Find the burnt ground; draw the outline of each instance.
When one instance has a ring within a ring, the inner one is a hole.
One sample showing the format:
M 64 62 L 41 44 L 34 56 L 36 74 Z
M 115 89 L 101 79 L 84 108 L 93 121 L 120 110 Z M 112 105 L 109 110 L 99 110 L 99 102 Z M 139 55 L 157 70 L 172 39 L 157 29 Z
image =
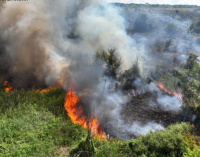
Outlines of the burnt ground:
M 105 132 L 111 136 L 109 137 L 119 138 L 123 140 L 127 140 L 133 138 L 137 138 L 138 134 L 137 134 L 133 131 L 131 131 L 132 124 L 135 122 L 139 122 L 139 126 L 143 127 L 149 123 L 151 122 L 159 124 L 166 128 L 170 125 L 177 123 L 184 122 L 189 122 L 195 125 L 196 127 L 195 131 L 195 135 L 200 135 L 199 124 L 200 124 L 200 120 L 196 117 L 194 121 L 194 115 L 187 113 L 183 110 L 183 111 L 176 112 L 170 111 L 164 111 L 159 105 L 156 101 L 157 99 L 157 95 L 153 93 L 149 92 L 145 92 L 147 93 L 140 94 L 136 96 L 132 96 L 129 102 L 125 104 L 124 105 L 120 111 L 119 115 L 121 120 L 116 119 L 118 118 L 113 117 L 109 117 L 107 122 L 103 126 Z M 164 92 L 163 94 L 169 95 L 168 94 Z
M 143 94 L 135 96 L 132 97 L 131 101 L 124 105 L 124 106 L 121 111 L 121 116 L 123 121 L 130 124 L 134 122 L 134 121 L 138 121 L 142 123 L 142 124 L 146 124 L 151 121 L 161 124 L 165 127 L 180 121 L 179 119 L 180 115 L 181 114 L 169 111 L 163 111 L 163 109 L 158 106 L 160 105 L 151 104 L 151 102 L 156 102 L 156 95 L 153 94 L 149 92 Z
M 128 103 L 124 104 L 122 108 L 119 112 L 120 118 L 122 120 L 119 120 L 114 117 L 109 117 L 109 121 L 103 126 L 105 132 L 111 136 L 109 137 L 119 138 L 123 140 L 132 139 L 130 138 L 135 138 L 138 136 L 135 132 L 130 129 L 133 123 L 135 122 L 139 122 L 139 124 L 142 127 L 151 122 L 159 124 L 166 128 L 168 126 L 182 121 L 180 119 L 182 113 L 175 112 L 169 111 L 165 111 L 160 107 L 158 103 L 156 103 L 157 97 L 157 95 L 153 93 L 149 92 L 145 92 L 145 93 L 134 96 L 129 97 L 130 101 Z M 151 105 L 151 102 L 155 102 L 153 103 Z

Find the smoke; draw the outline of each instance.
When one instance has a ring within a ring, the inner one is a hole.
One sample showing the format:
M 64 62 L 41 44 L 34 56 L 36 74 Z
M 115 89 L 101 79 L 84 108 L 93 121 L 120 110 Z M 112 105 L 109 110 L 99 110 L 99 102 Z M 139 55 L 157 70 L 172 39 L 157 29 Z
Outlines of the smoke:
M 126 124 L 120 116 L 121 109 L 129 100 L 120 90 L 118 93 L 113 92 L 114 80 L 104 79 L 103 73 L 105 69 L 94 62 L 94 57 L 95 53 L 112 48 L 116 48 L 117 56 L 122 59 L 122 71 L 129 69 L 139 56 L 139 65 L 143 76 L 147 76 L 149 72 L 155 69 L 156 63 L 164 61 L 162 65 L 173 65 L 173 58 L 168 55 L 152 54 L 152 47 L 160 36 L 163 29 L 159 29 L 160 31 L 148 37 L 141 34 L 128 34 L 127 29 L 131 24 L 127 22 L 127 18 L 122 9 L 110 4 L 100 2 L 100 0 L 87 0 L 83 2 L 78 0 L 59 0 L 61 1 L 45 0 L 41 1 L 37 0 L 31 0 L 23 2 L 10 2 L 0 3 L 0 17 L 1 21 L 0 26 L 0 50 L 2 54 L 0 54 L 0 68 L 6 72 L 3 76 L 5 80 L 9 80 L 12 86 L 16 88 L 25 88 L 49 86 L 53 86 L 58 82 L 66 91 L 73 80 L 76 91 L 80 93 L 89 87 L 97 95 L 87 100 L 91 114 L 96 114 L 101 123 L 106 128 L 112 121 L 115 135 L 124 139 L 131 138 L 127 133 L 130 132 L 137 136 L 140 134 L 145 134 L 152 130 L 164 129 L 163 125 L 150 120 L 146 125 L 136 121 L 131 124 Z M 172 111 L 176 111 L 180 108 L 180 104 L 174 97 L 163 95 L 157 87 L 145 87 L 139 78 L 133 83 L 139 89 L 145 92 L 145 88 L 150 88 L 150 92 L 156 92 L 158 96 L 157 102 L 163 110 Z M 178 52 L 181 51 L 181 46 L 177 46 Z M 120 131 L 123 127 L 125 131 Z M 84 111 L 88 114 L 90 111 Z
M 153 67 L 155 66 L 155 59 L 160 58 L 160 54 L 155 56 L 150 54 L 150 49 L 151 45 L 148 38 L 135 35 L 131 37 L 126 31 L 128 24 L 124 15 L 123 10 L 113 5 L 105 3 L 101 3 L 97 0 L 81 2 L 77 0 L 73 1 L 61 1 L 57 2 L 50 0 L 43 1 L 43 2 L 31 0 L 27 2 L 8 2 L 4 3 L 0 16 L 2 20 L 0 26 L 2 44 L 5 48 L 4 52 L 3 64 L 14 63 L 4 69 L 9 70 L 9 75 L 5 78 L 14 78 L 12 82 L 13 86 L 26 88 L 32 85 L 40 87 L 40 86 L 45 84 L 49 86 L 53 85 L 57 82 L 62 85 L 67 89 L 68 83 L 73 78 L 77 83 L 79 88 L 83 89 L 91 84 L 95 85 L 99 80 L 98 78 L 102 76 L 103 70 L 97 66 L 88 70 L 94 59 L 92 58 L 96 52 L 113 48 L 117 49 L 117 54 L 122 60 L 122 70 L 127 70 L 139 56 L 140 66 L 141 71 L 144 76 L 147 76 L 147 72 L 151 70 L 149 64 Z M 168 61 L 172 62 L 173 59 L 168 57 Z M 3 18 L 6 16 L 10 18 Z M 155 41 L 156 39 L 150 40 Z
M 30 1 L 28 2 L 8 2 L 4 3 L 3 7 L 0 13 L 1 23 L 0 25 L 1 39 L 5 48 L 4 53 L 4 57 L 5 61 L 1 63 L 1 67 L 5 67 L 7 64 L 11 64 L 5 68 L 10 72 L 8 78 L 12 78 L 12 84 L 17 88 L 26 88 L 32 86 L 40 86 L 44 84 L 44 80 L 46 76 L 50 75 L 54 70 L 55 67 L 58 72 L 57 62 L 59 62 L 59 58 L 56 52 L 62 47 L 58 42 L 62 42 L 60 38 L 58 26 L 57 24 L 52 23 L 52 20 L 56 19 L 55 23 L 62 19 L 56 17 L 61 13 L 65 14 L 65 11 L 61 3 L 56 3 L 57 7 L 59 7 L 59 10 L 56 10 L 56 14 L 50 12 L 49 10 L 54 10 L 54 6 L 53 2 L 49 1 Z M 48 13 L 45 12 L 48 10 Z
M 154 107 L 158 107 L 165 111 L 178 112 L 180 112 L 182 109 L 181 110 L 182 104 L 178 98 L 173 95 L 168 96 L 170 95 L 163 94 L 162 90 L 157 87 L 154 83 L 150 83 L 147 87 L 148 90 L 156 94 L 157 96 L 156 102 L 152 103 L 156 106 Z M 151 103 L 153 102 L 152 100 Z
M 158 123 L 151 120 L 147 120 L 147 122 L 144 122 L 136 120 L 132 122 L 128 123 L 124 121 L 121 115 L 121 111 L 128 102 L 130 102 L 130 98 L 126 95 L 121 92 L 122 91 L 114 92 L 113 86 L 113 80 L 108 78 L 104 78 L 106 79 L 101 81 L 97 88 L 97 92 L 95 97 L 91 99 L 86 99 L 91 102 L 86 103 L 87 104 L 89 103 L 92 111 L 98 118 L 98 119 L 103 126 L 105 132 L 110 133 L 108 134 L 112 137 L 116 137 L 123 140 L 127 140 L 137 136 L 144 135 L 152 131 L 160 130 L 164 130 L 164 127 L 161 120 L 160 123 Z M 161 94 L 161 91 L 155 86 L 153 86 L 153 83 L 151 84 L 146 86 L 144 91 L 149 90 L 149 86 Z M 166 104 L 161 103 L 156 105 L 161 105 L 163 110 L 168 109 L 166 110 L 175 111 L 175 109 L 173 110 L 168 107 L 164 108 L 163 106 Z M 137 79 L 135 83 L 137 82 L 138 83 L 138 87 L 142 87 L 142 85 L 141 80 Z M 169 106 L 172 107 L 173 105 L 172 103 L 167 100 Z M 131 115 L 127 115 L 128 118 Z

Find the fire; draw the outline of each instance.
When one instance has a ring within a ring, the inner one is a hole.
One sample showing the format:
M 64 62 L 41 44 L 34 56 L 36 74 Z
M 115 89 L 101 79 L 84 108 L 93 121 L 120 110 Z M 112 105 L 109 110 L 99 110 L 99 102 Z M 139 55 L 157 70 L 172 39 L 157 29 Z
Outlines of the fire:
M 52 90 L 54 90 L 61 87 L 60 86 L 59 84 L 56 84 L 56 87 L 48 87 L 48 89 L 43 89 L 39 92 L 42 93 L 47 93 L 51 91 Z
M 6 86 L 5 90 L 8 94 L 13 88 L 13 87 L 9 85 L 8 86 L 8 81 L 5 81 L 4 84 L 4 86 Z
M 160 82 L 157 84 L 155 85 L 157 86 L 161 89 L 165 91 L 167 93 L 171 95 L 173 95 L 178 98 L 181 103 L 183 103 L 182 96 L 180 92 L 178 90 L 178 93 L 177 93 L 173 91 L 168 91 Z
M 72 123 L 80 125 L 85 129 L 88 130 L 89 127 L 91 130 L 92 135 L 97 135 L 95 136 L 99 139 L 106 138 L 106 135 L 102 132 L 102 128 L 98 120 L 95 116 L 93 116 L 88 120 L 87 121 L 86 116 L 83 115 L 81 107 L 79 107 L 76 105 L 79 100 L 78 96 L 74 93 L 73 89 L 73 85 L 71 85 L 70 89 L 69 87 L 69 92 L 66 94 L 64 106 L 67 112 L 68 112 L 68 116 L 69 116 L 72 122 Z
M 50 90 L 54 90 L 58 88 L 56 87 L 48 87 L 48 89 L 43 89 L 39 92 L 42 93 L 46 93 L 52 91 Z

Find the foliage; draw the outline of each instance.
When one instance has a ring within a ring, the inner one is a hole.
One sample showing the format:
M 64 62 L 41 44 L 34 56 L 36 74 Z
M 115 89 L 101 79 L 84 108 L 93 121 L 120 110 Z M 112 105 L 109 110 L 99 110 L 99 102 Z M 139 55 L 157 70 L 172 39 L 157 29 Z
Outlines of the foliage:
M 200 81 L 198 80 L 196 80 L 192 78 L 192 79 L 187 82 L 187 83 L 182 85 L 184 98 L 184 101 L 187 106 L 188 107 L 195 113 L 199 115 L 200 115 Z
M 90 157 L 92 156 L 99 157 L 108 156 L 123 157 L 138 156 L 142 157 L 161 156 L 178 156 L 185 155 L 185 157 L 190 156 L 194 156 L 199 153 L 199 148 L 194 141 L 197 138 L 189 134 L 192 126 L 185 123 L 177 124 L 169 126 L 166 130 L 162 131 L 152 132 L 144 136 L 142 136 L 137 139 L 133 139 L 129 141 L 122 141 L 114 139 L 109 141 L 103 140 L 93 139 L 90 133 L 85 131 L 82 127 L 71 123 L 70 119 L 66 114 L 63 104 L 65 93 L 63 90 L 59 89 L 53 90 L 45 94 L 32 90 L 26 92 L 24 91 L 17 91 L 15 90 L 10 93 L 11 94 L 4 92 L 4 88 L 0 89 L 1 94 L 0 101 L 1 105 L 0 120 L 0 156 L 39 156 L 60 156 L 58 149 L 61 148 L 66 148 L 67 150 L 63 155 Z
M 122 63 L 120 58 L 118 58 L 116 54 L 114 49 L 110 49 L 110 50 L 107 51 L 109 52 L 104 51 L 104 50 L 100 52 L 96 53 L 95 58 L 97 60 L 102 60 L 105 64 L 105 75 L 109 77 L 111 77 L 115 79 L 116 79 L 118 74 L 120 70 L 120 67 Z
M 185 64 L 185 69 L 194 69 L 194 66 L 197 65 L 199 60 L 198 59 L 198 55 L 194 53 L 190 53 L 187 59 L 186 66 Z
M 199 19 L 195 19 L 195 21 L 194 19 L 188 30 L 190 33 L 199 35 L 200 33 L 200 20 Z
M 0 156 L 8 157 L 13 156 L 58 156 L 57 147 L 72 147 L 76 145 L 84 138 L 86 137 L 86 133 L 84 129 L 77 125 L 72 124 L 70 120 L 66 115 L 66 111 L 64 110 L 63 103 L 65 94 L 62 89 L 53 90 L 45 94 L 37 92 L 33 90 L 27 92 L 21 91 L 13 91 L 9 94 L 4 92 L 4 88 L 0 90 L 1 95 L 0 100 L 1 105 L 0 112 Z
M 120 75 L 119 80 L 121 81 L 122 89 L 125 90 L 134 89 L 136 88 L 134 84 L 134 81 L 136 81 L 136 79 L 141 78 L 139 66 L 138 60 L 135 62 L 134 63 L 130 69 L 126 70 Z
M 134 27 L 134 31 L 137 32 L 142 33 L 154 31 L 152 30 L 154 29 L 153 22 L 149 20 L 146 14 L 138 14 L 136 19 L 135 22 Z
M 70 152 L 71 156 L 77 156 L 81 157 L 94 156 L 96 152 L 96 149 L 94 145 L 93 138 L 91 134 L 91 130 L 89 128 L 88 131 L 88 135 L 85 141 L 80 142 L 80 143 L 77 148 L 76 148 Z
M 173 74 L 176 77 L 181 81 L 179 82 L 183 92 L 183 98 L 185 105 L 191 109 L 192 111 L 198 115 L 200 115 L 200 80 L 200 65 L 198 62 L 198 57 L 196 54 L 192 53 L 190 53 L 187 59 L 186 63 L 183 68 L 185 69 L 181 70 L 178 70 L 174 69 Z
M 166 36 L 171 38 L 172 37 L 177 33 L 177 26 L 175 24 L 171 23 L 169 23 L 165 28 L 165 32 Z
M 176 157 L 181 156 L 184 154 L 193 153 L 199 149 L 198 147 L 194 149 L 191 148 L 191 142 L 185 139 L 186 135 L 190 135 L 189 133 L 193 128 L 194 127 L 186 123 L 180 123 L 182 124 L 177 124 L 169 126 L 166 130 L 162 131 L 156 131 L 155 133 L 151 132 L 149 134 L 142 136 L 137 139 L 133 139 L 129 141 L 116 141 L 118 140 L 104 141 L 94 140 L 95 152 L 89 155 L 87 149 L 86 148 L 92 149 L 92 143 L 88 142 L 86 143 L 87 140 L 83 142 L 75 149 L 77 151 L 73 151 L 72 150 L 71 155 L 76 156 L 78 155 L 84 157 L 94 156 L 96 157 L 109 156 L 122 157 L 120 156 L 129 157 L 129 156 L 136 157 L 155 157 L 159 156 L 166 157 Z M 188 151 L 190 150 L 191 152 Z
M 143 154 L 149 157 L 154 157 L 160 156 L 165 157 L 169 156 L 170 157 L 175 157 L 182 156 L 182 155 L 185 151 L 185 144 L 183 140 L 183 135 L 191 130 L 191 126 L 185 123 L 181 123 L 181 124 L 172 125 L 168 127 L 165 131 L 156 131 L 155 133 L 151 132 L 148 134 L 144 136 L 142 136 L 137 140 L 131 140 L 129 144 L 132 150 L 135 154 L 135 156 L 140 156 Z
M 200 155 L 200 147 L 198 145 L 197 140 L 198 142 L 198 137 L 190 134 L 191 133 L 186 133 L 183 138 L 184 141 L 186 145 L 186 149 L 184 153 L 183 152 L 183 157 L 199 157 Z

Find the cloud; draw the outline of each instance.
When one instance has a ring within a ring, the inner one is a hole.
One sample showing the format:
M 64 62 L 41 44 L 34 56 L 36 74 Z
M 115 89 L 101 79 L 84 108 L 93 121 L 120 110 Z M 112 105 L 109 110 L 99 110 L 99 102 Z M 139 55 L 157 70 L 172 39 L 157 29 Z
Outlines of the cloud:
M 199 5 L 200 7 L 200 1 L 198 0 L 189 0 L 191 1 L 185 0 L 161 0 L 163 1 L 157 0 L 105 0 L 103 1 L 109 2 L 113 2 L 128 3 L 137 3 L 141 4 L 141 3 L 145 4 L 143 3 L 156 4 L 169 4 L 173 5 L 176 4 L 187 5 L 185 4 L 190 5 Z

